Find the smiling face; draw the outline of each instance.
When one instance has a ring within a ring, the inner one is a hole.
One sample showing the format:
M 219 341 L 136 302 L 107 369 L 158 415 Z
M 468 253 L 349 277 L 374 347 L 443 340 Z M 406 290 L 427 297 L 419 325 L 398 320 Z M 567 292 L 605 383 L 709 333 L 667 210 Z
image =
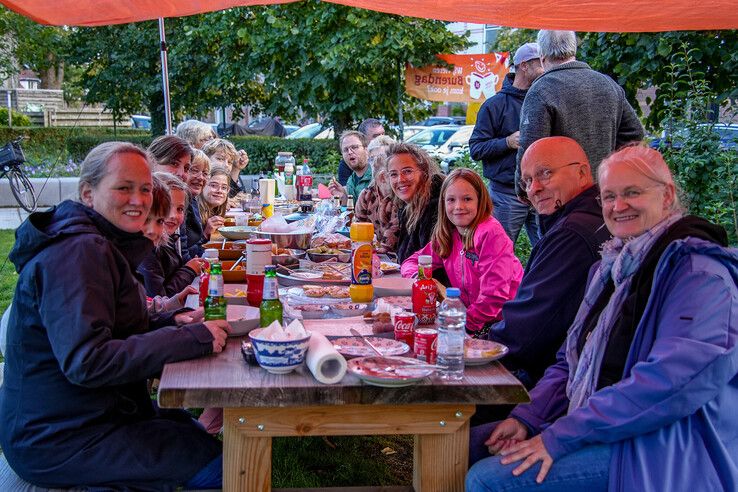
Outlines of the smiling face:
M 171 188 L 170 191 L 171 201 L 170 213 L 164 223 L 166 230 L 169 235 L 172 235 L 176 233 L 183 222 L 185 218 L 185 212 L 186 194 L 183 190 Z
M 457 178 L 447 187 L 444 197 L 444 204 L 447 217 L 460 233 L 464 232 L 474 220 L 478 212 L 479 198 L 476 191 L 472 185 L 464 179 Z
M 209 160 L 202 159 L 198 159 L 193 161 L 188 174 L 187 183 L 190 191 L 193 197 L 200 195 L 207 181 L 210 171 Z
M 614 236 L 623 239 L 639 236 L 656 225 L 670 215 L 675 196 L 675 190 L 673 184 L 660 183 L 649 178 L 634 168 L 628 162 L 612 162 L 600 173 L 600 193 L 603 204 L 603 215 L 606 226 Z
M 112 224 L 121 230 L 132 233 L 141 231 L 153 202 L 151 169 L 143 156 L 133 153 L 120 153 L 114 155 L 107 164 L 105 176 L 94 188 L 88 183 L 81 183 L 80 188 L 80 198 L 84 204 L 99 213 Z
M 217 175 L 210 178 L 203 190 L 203 196 L 206 202 L 212 207 L 217 207 L 223 204 L 227 200 L 229 188 L 229 184 L 228 177 L 224 175 Z
M 230 172 L 232 168 L 232 163 L 230 162 L 226 153 L 224 150 L 219 150 L 210 156 L 210 160 L 212 164 L 216 165 L 220 165 L 226 168 Z
M 399 199 L 406 203 L 411 201 L 419 187 L 422 176 L 422 172 L 411 154 L 396 154 L 391 157 L 388 163 L 387 173 L 389 177 L 391 189 Z
M 366 169 L 368 164 L 368 156 L 366 148 L 358 137 L 350 134 L 341 141 L 341 148 L 342 156 L 347 165 L 355 172 L 359 174 L 363 173 Z
M 141 231 L 155 246 L 159 246 L 162 241 L 165 229 L 165 217 L 149 215 L 147 218 Z

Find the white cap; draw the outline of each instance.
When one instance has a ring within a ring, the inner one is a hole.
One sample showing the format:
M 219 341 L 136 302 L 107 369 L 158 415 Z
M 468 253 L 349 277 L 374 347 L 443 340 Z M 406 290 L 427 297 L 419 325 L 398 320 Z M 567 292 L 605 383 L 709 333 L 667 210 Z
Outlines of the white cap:
M 526 62 L 533 59 L 540 58 L 540 54 L 539 45 L 536 43 L 526 43 L 518 48 L 514 55 L 513 60 L 513 64 L 516 66 L 523 62 Z
M 218 249 L 213 248 L 209 248 L 204 250 L 202 257 L 204 259 L 218 259 L 219 255 Z
M 432 256 L 428 255 L 420 255 L 418 258 L 418 263 L 421 264 L 431 264 L 432 262 Z

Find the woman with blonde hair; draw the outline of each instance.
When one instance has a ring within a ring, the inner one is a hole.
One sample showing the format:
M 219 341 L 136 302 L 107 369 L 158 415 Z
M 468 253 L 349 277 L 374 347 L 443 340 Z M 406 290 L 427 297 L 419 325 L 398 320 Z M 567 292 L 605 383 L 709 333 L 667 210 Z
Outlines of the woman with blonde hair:
M 440 192 L 441 199 L 438 204 L 438 218 L 430 242 L 403 262 L 401 269 L 403 277 L 411 277 L 417 274 L 418 260 L 419 255 L 431 255 L 434 269 L 443 268 L 452 286 L 461 289 L 461 299 L 467 308 L 467 332 L 475 336 L 483 334 L 488 326 L 501 318 L 502 304 L 515 296 L 523 274 L 522 266 L 514 253 L 513 245 L 500 223 L 492 215 L 492 203 L 487 189 L 479 175 L 470 169 L 458 168 L 445 179 Z
M 399 226 L 397 250 L 397 260 L 401 263 L 418 250 L 428 243 L 437 219 L 438 203 L 443 177 L 437 164 L 429 154 L 415 145 L 404 143 L 396 143 L 389 146 L 387 153 L 388 164 L 387 169 L 390 185 L 399 208 L 398 214 Z
M 233 198 L 240 192 L 245 191 L 240 175 L 241 171 L 248 165 L 249 159 L 247 153 L 243 150 L 237 150 L 235 146 L 229 141 L 224 139 L 217 138 L 206 143 L 202 149 L 214 165 L 221 165 L 228 169 L 230 180 L 230 185 L 229 198 Z
M 205 185 L 201 194 L 198 198 L 198 209 L 203 225 L 203 234 L 208 240 L 213 232 L 224 225 L 224 218 L 228 207 L 229 175 L 227 169 L 221 166 L 216 165 L 211 168 L 210 175 Z

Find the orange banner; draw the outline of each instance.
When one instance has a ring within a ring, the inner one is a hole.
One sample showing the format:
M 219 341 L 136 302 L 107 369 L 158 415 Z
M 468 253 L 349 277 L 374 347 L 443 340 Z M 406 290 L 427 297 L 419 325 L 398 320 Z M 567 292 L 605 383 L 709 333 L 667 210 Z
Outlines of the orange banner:
M 421 99 L 445 102 L 483 102 L 501 89 L 505 77 L 509 71 L 509 52 L 471 55 L 437 55 L 438 58 L 450 64 L 452 68 L 431 65 L 420 67 L 406 66 L 406 78 L 405 85 L 407 93 Z

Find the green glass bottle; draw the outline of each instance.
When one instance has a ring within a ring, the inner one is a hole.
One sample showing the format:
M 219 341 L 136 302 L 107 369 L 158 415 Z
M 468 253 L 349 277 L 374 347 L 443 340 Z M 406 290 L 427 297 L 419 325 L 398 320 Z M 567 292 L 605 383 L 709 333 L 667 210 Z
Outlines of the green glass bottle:
M 265 268 L 265 276 L 264 280 L 262 301 L 260 305 L 260 327 L 266 327 L 276 320 L 281 324 L 283 323 L 283 305 L 279 299 L 278 286 L 276 275 L 276 267 L 268 264 Z
M 204 320 L 226 320 L 226 315 L 227 301 L 224 295 L 222 268 L 220 261 L 214 261 L 210 267 L 210 272 L 208 290 L 208 295 L 205 300 L 204 305 Z

